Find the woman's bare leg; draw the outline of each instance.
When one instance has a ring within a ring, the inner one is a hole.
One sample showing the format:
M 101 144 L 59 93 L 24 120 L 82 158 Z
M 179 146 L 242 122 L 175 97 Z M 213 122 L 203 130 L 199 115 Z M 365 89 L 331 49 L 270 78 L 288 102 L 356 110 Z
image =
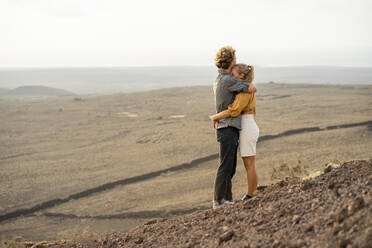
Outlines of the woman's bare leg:
M 247 193 L 249 196 L 253 196 L 256 195 L 258 180 L 257 174 L 255 168 L 255 156 L 250 156 L 246 157 L 242 157 L 246 171 L 247 177 L 247 182 L 248 188 Z

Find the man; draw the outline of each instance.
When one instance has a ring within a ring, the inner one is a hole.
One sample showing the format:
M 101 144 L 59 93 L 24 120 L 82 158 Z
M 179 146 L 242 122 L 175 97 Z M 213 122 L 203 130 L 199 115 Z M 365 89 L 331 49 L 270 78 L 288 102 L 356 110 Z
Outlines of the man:
M 217 140 L 220 144 L 219 156 L 220 160 L 214 186 L 214 195 L 213 208 L 215 209 L 227 204 L 232 204 L 232 186 L 231 181 L 234 174 L 235 174 L 237 161 L 237 151 L 239 140 L 239 131 L 241 127 L 241 116 L 233 118 L 224 118 L 215 123 L 215 127 L 217 130 Z M 229 105 L 233 103 L 235 96 L 238 92 L 256 92 L 256 89 L 253 84 L 244 83 L 233 77 L 231 73 L 232 69 L 236 63 L 235 51 L 230 45 L 222 48 L 217 52 L 216 59 L 216 64 L 219 73 L 214 84 L 214 89 L 216 108 L 217 113 L 227 109 Z

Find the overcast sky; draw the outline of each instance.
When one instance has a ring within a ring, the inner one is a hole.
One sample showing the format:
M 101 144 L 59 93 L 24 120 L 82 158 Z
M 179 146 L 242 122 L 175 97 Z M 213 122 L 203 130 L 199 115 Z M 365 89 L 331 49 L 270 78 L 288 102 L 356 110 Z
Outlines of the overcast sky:
M 220 46 L 231 45 L 237 50 L 238 61 L 261 65 L 334 65 L 357 66 L 372 66 L 372 1 L 367 0 L 180 0 L 10 0 L 0 0 L 0 67 L 28 66 L 32 67 L 81 66 L 133 66 L 164 65 L 213 65 L 213 57 Z

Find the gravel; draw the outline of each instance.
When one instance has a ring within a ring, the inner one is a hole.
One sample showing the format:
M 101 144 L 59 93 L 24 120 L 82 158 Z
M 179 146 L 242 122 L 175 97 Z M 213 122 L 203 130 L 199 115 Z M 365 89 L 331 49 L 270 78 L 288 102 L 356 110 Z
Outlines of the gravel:
M 97 239 L 90 239 L 75 241 L 58 241 L 47 245 L 51 247 L 62 248 L 67 247 L 192 247 L 349 247 L 371 247 L 372 239 L 372 210 L 371 206 L 372 170 L 372 160 L 368 161 L 349 161 L 336 168 L 326 168 L 323 174 L 317 177 L 303 181 L 299 178 L 288 178 L 276 184 L 261 188 L 258 196 L 246 201 L 238 201 L 231 205 L 215 210 L 209 210 L 197 211 L 191 214 L 170 219 L 152 219 L 145 224 L 127 232 L 110 234 Z

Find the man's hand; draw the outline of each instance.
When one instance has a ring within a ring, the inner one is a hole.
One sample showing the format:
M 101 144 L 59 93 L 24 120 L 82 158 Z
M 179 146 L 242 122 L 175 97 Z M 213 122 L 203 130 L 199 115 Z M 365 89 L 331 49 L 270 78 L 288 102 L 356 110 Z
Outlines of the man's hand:
M 251 93 L 256 93 L 257 91 L 257 89 L 251 82 L 250 85 L 248 89 L 248 92 Z

